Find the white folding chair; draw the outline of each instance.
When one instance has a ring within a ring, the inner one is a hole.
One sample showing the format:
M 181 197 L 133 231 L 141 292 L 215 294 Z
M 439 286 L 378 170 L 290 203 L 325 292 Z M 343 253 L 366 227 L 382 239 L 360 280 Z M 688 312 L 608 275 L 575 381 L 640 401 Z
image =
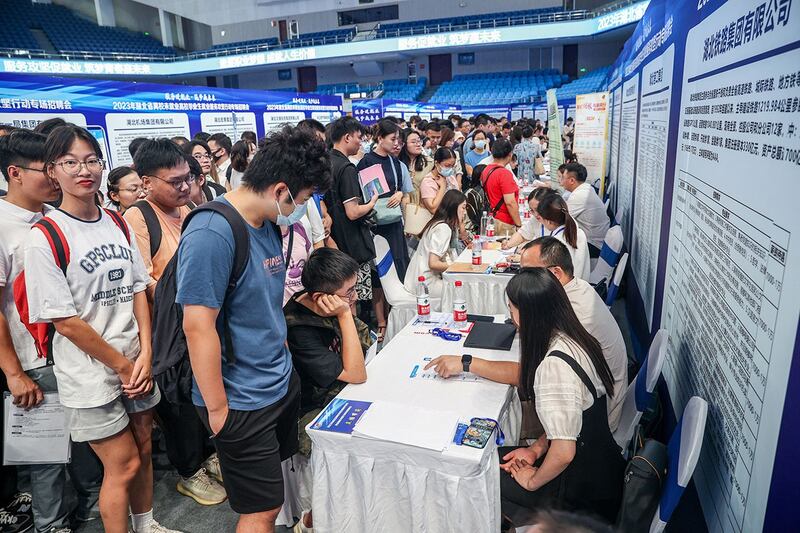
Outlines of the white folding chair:
M 385 238 L 375 234 L 373 238 L 376 252 L 376 269 L 378 273 L 386 301 L 392 308 L 387 319 L 387 326 L 384 336 L 383 345 L 387 344 L 391 338 L 411 321 L 416 315 L 416 296 L 407 290 L 397 275 L 391 251 Z M 441 299 L 430 299 L 431 310 L 438 310 L 441 306 Z
M 599 257 L 592 271 L 588 280 L 590 284 L 595 285 L 604 280 L 610 280 L 614 269 L 618 262 L 624 242 L 622 230 L 618 224 L 609 228 L 604 239 Z
M 615 440 L 622 450 L 624 455 L 643 412 L 655 402 L 655 388 L 665 360 L 668 343 L 668 330 L 660 329 L 654 337 L 647 354 L 634 380 L 629 384 L 622 402 L 618 426 L 613 435 Z
M 667 475 L 661 495 L 659 507 L 651 524 L 650 533 L 660 533 L 664 530 L 695 470 L 702 447 L 707 417 L 708 403 L 703 399 L 694 395 L 686 404 L 682 417 L 672 434 L 667 448 L 668 462 L 668 468 Z
M 622 256 L 616 267 L 611 284 L 609 286 L 606 298 L 606 305 L 610 308 L 615 300 L 619 291 L 619 287 L 625 272 L 628 258 L 628 254 L 626 251 Z
M 624 209 L 620 206 L 615 213 L 614 218 L 612 222 L 613 225 L 621 225 L 623 219 L 624 213 Z

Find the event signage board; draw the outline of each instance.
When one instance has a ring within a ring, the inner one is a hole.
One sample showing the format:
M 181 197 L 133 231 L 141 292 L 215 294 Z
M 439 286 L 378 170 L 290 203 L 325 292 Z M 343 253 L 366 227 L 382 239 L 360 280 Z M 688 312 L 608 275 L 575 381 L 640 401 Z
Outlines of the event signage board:
M 710 532 L 788 531 L 796 528 L 795 504 L 798 500 L 796 438 L 800 421 L 796 398 L 800 393 L 800 353 L 797 345 L 800 310 L 800 286 L 793 282 L 800 274 L 800 219 L 793 194 L 800 163 L 800 39 L 800 15 L 789 0 L 680 0 L 675 2 L 653 1 L 610 71 L 606 85 L 612 96 L 609 176 L 616 191 L 615 206 L 625 213 L 621 221 L 631 256 L 626 307 L 642 312 L 645 331 L 632 332 L 645 341 L 659 326 L 670 333 L 663 372 L 673 411 L 678 418 L 689 399 L 696 395 L 710 402 L 705 435 L 693 478 L 707 525 Z M 753 177 L 768 177 L 769 186 L 754 186 Z
M 287 123 L 295 123 L 305 118 L 313 118 L 326 123 L 342 114 L 342 102 L 339 96 L 165 85 L 98 80 L 11 75 L 2 75 L 0 79 L 0 123 L 31 128 L 43 120 L 56 116 L 89 128 L 106 148 L 110 166 L 130 165 L 131 159 L 126 146 L 136 137 L 190 137 L 198 131 L 227 133 L 235 142 L 245 130 L 255 131 L 259 137 Z
M 587 169 L 587 182 L 599 187 L 601 194 L 604 189 L 604 184 L 608 138 L 608 118 L 609 92 L 600 92 L 581 95 L 577 95 L 574 132 L 573 151 L 579 155 L 580 161 Z
M 558 102 L 555 89 L 549 89 L 546 94 L 548 117 L 547 123 L 548 127 L 548 146 L 550 157 L 550 178 L 556 183 L 558 183 L 558 168 L 564 163 L 563 154 L 563 149 L 560 113 L 561 108 Z

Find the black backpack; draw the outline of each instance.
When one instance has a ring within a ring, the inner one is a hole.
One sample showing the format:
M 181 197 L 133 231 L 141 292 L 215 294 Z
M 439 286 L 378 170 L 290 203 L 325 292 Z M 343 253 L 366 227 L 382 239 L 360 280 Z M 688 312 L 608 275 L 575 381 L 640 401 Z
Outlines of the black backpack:
M 146 200 L 139 200 L 129 208 L 137 208 L 141 211 L 149 235 L 150 251 L 150 258 L 154 257 L 159 250 L 162 238 L 162 230 L 156 214 L 151 204 Z
M 654 516 L 659 504 L 662 490 L 663 482 L 666 478 L 668 462 L 667 448 L 664 444 L 649 438 L 625 467 L 623 495 L 616 526 L 621 533 L 648 533 Z
M 191 403 L 192 373 L 188 355 L 188 349 L 182 324 L 183 320 L 182 306 L 176 302 L 178 253 L 176 252 L 165 268 L 155 288 L 152 339 L 153 363 L 153 374 L 162 393 L 172 404 Z M 248 229 L 246 223 L 239 213 L 228 204 L 214 201 L 204 204 L 194 209 L 183 222 L 182 231 L 186 229 L 190 220 L 199 212 L 212 211 L 223 215 L 232 229 L 235 247 L 233 266 L 226 291 L 226 300 L 235 288 L 248 263 L 250 246 Z M 221 311 L 223 319 L 224 364 L 235 365 L 235 359 L 232 338 L 225 314 L 226 310 L 224 302 Z M 151 230 L 151 250 L 153 247 L 153 234 Z M 158 232 L 160 245 L 160 225 Z
M 490 202 L 486 191 L 486 187 L 492 174 L 500 167 L 496 165 L 488 174 L 485 181 L 473 177 L 474 183 L 472 188 L 465 193 L 466 198 L 466 208 L 467 216 L 473 228 L 480 228 L 481 220 L 483 212 L 486 212 L 492 216 L 494 216 L 503 204 L 503 200 L 502 195 L 494 207 L 490 209 Z M 481 164 L 475 167 L 476 171 L 481 170 Z

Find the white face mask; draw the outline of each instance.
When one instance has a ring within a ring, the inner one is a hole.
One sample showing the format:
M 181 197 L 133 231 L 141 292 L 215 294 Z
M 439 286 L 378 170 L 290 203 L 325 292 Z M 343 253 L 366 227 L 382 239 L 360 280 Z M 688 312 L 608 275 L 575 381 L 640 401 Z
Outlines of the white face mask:
M 474 143 L 476 148 L 479 150 L 483 150 L 486 148 L 487 142 L 486 140 L 476 140 Z

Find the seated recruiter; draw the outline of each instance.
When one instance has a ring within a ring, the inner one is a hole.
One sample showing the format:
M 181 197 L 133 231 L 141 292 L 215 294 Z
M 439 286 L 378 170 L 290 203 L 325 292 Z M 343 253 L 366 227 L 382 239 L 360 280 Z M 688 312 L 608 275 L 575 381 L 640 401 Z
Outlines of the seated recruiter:
M 565 168 L 560 177 L 560 181 L 563 188 L 570 192 L 567 202 L 570 213 L 578 225 L 586 233 L 591 257 L 598 257 L 606 234 L 610 226 L 610 221 L 606 207 L 592 185 L 587 182 L 587 171 L 583 164 L 576 163 L 569 163 Z
M 420 185 L 420 191 L 421 203 L 431 214 L 435 214 L 446 192 L 452 189 L 459 190 L 461 189 L 455 175 L 456 155 L 452 149 L 444 147 L 440 147 L 436 151 L 433 158 L 434 166 L 430 173 L 423 179 Z
M 586 235 L 577 225 L 570 213 L 566 202 L 560 195 L 546 195 L 541 200 L 537 208 L 538 213 L 542 221 L 546 236 L 555 237 L 567 246 L 572 257 L 576 277 L 588 281 L 590 273 L 590 259 Z
M 367 378 L 365 355 L 373 341 L 368 326 L 355 316 L 354 305 L 357 300 L 356 285 L 359 266 L 355 260 L 339 250 L 328 248 L 321 248 L 311 252 L 302 274 L 302 283 L 305 289 L 293 295 L 284 309 L 287 327 L 287 340 L 294 366 L 301 379 L 301 397 L 299 415 L 299 452 L 308 457 L 311 452 L 311 442 L 304 429 L 340 391 L 348 383 L 364 383 Z M 303 515 L 296 531 L 310 531 L 313 526 L 312 512 Z
M 525 220 L 520 228 L 508 239 L 502 242 L 502 249 L 506 250 L 515 248 L 519 245 L 545 235 L 545 230 L 540 216 L 537 211 L 539 203 L 547 194 L 556 194 L 552 190 L 544 187 L 540 187 L 532 190 L 529 194 L 527 200 L 531 211 L 532 217 Z
M 624 392 L 628 384 L 628 375 L 627 368 L 628 362 L 626 346 L 619 326 L 602 299 L 590 284 L 584 280 L 574 277 L 572 260 L 567 247 L 554 237 L 541 237 L 525 245 L 521 255 L 521 268 L 534 267 L 548 268 L 563 286 L 574 312 L 582 326 L 600 343 L 603 355 L 611 371 L 614 381 L 614 390 L 620 392 L 609 399 L 607 407 L 610 431 L 615 431 L 618 426 Z
M 442 294 L 444 285 L 442 274 L 455 259 L 460 227 L 466 215 L 466 196 L 458 190 L 450 190 L 444 196 L 434 216 L 426 225 L 421 234 L 420 241 L 409 265 L 404 284 L 407 290 L 415 295 L 419 276 L 424 276 L 432 298 L 440 298 Z

